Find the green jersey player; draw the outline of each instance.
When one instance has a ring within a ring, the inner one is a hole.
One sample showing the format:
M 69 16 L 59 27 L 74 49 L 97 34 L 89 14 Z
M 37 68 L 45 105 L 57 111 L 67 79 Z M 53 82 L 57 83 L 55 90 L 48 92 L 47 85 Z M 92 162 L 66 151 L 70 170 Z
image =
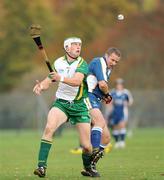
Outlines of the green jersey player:
M 92 157 L 92 147 L 90 139 L 90 129 L 91 129 L 89 112 L 90 104 L 87 96 L 87 92 L 86 77 L 88 72 L 88 68 L 87 64 L 82 57 L 80 57 L 82 43 L 80 38 L 72 37 L 65 40 L 64 43 L 65 55 L 57 59 L 53 64 L 54 72 L 50 73 L 44 80 L 40 82 L 38 81 L 33 90 L 36 95 L 40 95 L 42 91 L 48 89 L 52 82 L 53 81 L 58 82 L 58 88 L 56 92 L 56 99 L 53 103 L 47 117 L 47 122 L 41 141 L 38 160 L 38 167 L 34 170 L 34 174 L 40 177 L 44 177 L 46 175 L 47 161 L 48 156 L 52 143 L 52 137 L 58 127 L 67 121 L 69 121 L 76 126 L 79 134 L 80 142 L 83 147 L 83 151 L 82 155 L 83 165 L 87 176 L 95 177 L 99 176 L 98 172 L 92 169 L 91 165 Z

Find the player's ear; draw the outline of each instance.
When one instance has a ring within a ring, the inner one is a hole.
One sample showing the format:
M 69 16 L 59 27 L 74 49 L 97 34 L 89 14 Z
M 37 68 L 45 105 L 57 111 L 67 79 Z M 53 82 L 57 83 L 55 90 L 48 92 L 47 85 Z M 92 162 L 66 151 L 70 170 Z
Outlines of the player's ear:
M 108 59 L 110 55 L 109 56 L 106 52 L 105 54 L 105 58 Z
M 69 52 L 70 50 L 69 46 L 66 46 L 65 48 L 66 52 Z

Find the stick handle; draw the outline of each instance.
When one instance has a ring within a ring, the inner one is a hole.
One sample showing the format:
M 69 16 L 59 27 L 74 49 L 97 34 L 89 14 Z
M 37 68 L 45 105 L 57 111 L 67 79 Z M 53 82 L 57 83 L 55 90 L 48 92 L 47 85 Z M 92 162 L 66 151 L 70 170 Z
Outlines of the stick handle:
M 50 72 L 53 72 L 53 70 L 49 62 L 50 61 L 45 61 Z
M 39 35 L 38 37 L 34 37 L 33 39 L 38 47 L 43 57 L 50 72 L 53 72 L 53 70 L 49 62 L 49 60 L 46 52 L 43 46 Z
M 40 50 L 45 60 L 47 66 L 50 72 L 53 72 L 53 70 L 50 63 L 46 52 L 44 48 L 40 49 Z

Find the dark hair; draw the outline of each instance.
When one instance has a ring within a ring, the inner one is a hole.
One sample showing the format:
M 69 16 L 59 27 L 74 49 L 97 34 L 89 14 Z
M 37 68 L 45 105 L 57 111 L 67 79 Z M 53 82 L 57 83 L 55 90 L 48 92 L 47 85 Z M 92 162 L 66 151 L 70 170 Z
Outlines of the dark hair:
M 110 55 L 113 53 L 114 53 L 119 57 L 121 57 L 121 53 L 120 50 L 114 47 L 112 47 L 108 49 L 105 53 L 106 54 L 109 56 Z

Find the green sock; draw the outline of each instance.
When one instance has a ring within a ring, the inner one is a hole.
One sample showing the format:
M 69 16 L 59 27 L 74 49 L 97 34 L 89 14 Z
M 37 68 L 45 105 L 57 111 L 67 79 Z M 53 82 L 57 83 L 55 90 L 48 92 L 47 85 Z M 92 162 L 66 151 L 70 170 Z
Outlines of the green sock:
M 92 154 L 91 153 L 87 153 L 83 152 L 82 155 L 83 164 L 84 168 L 86 168 L 90 167 L 92 158 Z
M 47 160 L 50 148 L 51 148 L 52 142 L 42 139 L 41 140 L 40 148 L 39 152 L 38 163 L 38 167 L 46 167 L 47 165 Z

